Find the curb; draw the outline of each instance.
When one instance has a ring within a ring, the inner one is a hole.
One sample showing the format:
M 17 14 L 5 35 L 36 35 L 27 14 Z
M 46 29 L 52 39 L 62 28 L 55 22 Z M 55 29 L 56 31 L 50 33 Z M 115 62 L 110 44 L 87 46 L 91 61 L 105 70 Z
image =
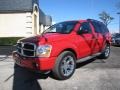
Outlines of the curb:
M 12 55 L 6 56 L 8 55 L 0 55 L 0 58 L 6 58 L 4 57 L 12 58 Z

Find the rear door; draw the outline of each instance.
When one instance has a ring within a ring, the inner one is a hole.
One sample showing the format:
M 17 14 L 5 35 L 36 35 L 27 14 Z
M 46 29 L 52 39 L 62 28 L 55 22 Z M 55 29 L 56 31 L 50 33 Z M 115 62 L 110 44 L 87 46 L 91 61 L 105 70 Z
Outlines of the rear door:
M 95 42 L 93 46 L 94 47 L 95 47 L 94 51 L 95 49 L 94 53 L 99 52 L 100 52 L 103 47 L 105 43 L 106 38 L 105 37 L 103 34 L 104 29 L 103 31 L 102 29 L 102 25 L 98 22 L 94 22 L 94 21 L 90 24 L 92 24 L 94 28 L 93 33 L 95 37 L 94 39 L 95 39 L 94 43 Z

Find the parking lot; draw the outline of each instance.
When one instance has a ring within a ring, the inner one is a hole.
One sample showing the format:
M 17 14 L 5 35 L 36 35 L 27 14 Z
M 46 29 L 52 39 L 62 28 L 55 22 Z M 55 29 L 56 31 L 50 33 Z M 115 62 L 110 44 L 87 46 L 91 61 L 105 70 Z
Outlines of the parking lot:
M 92 59 L 81 63 L 77 65 L 77 68 L 74 74 L 70 79 L 63 81 L 59 81 L 54 79 L 50 77 L 43 79 L 43 76 L 41 76 L 38 74 L 33 73 L 22 68 L 16 67 L 18 68 L 14 68 L 14 64 L 10 51 L 2 47 L 1 51 L 0 49 L 0 55 L 1 53 L 2 57 L 0 57 L 0 90 L 120 90 L 120 47 L 113 47 L 112 45 L 111 49 L 111 53 L 110 57 L 106 60 L 96 59 Z M 4 56 L 4 52 L 8 54 Z M 13 50 L 11 49 L 10 49 L 11 51 Z

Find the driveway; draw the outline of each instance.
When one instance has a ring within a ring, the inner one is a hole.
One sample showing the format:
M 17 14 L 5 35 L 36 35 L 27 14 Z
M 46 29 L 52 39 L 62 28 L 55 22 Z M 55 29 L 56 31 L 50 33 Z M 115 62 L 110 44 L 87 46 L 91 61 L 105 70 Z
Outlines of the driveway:
M 120 47 L 111 47 L 111 53 L 110 58 L 109 58 L 106 60 L 96 59 L 92 59 L 85 62 L 83 62 L 77 65 L 77 67 L 76 71 L 73 76 L 69 79 L 64 81 L 59 81 L 54 79 L 50 77 L 43 79 L 44 78 L 43 75 L 36 74 L 19 67 L 14 68 L 14 65 L 13 60 L 11 57 L 3 58 L 5 57 L 1 58 L 0 65 L 0 90 L 120 90 Z

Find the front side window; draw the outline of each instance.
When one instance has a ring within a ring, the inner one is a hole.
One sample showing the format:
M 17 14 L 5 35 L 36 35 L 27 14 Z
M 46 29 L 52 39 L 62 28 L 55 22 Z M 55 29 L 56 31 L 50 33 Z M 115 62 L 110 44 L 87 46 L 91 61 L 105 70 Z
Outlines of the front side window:
M 77 23 L 77 21 L 70 21 L 68 22 L 64 22 L 58 23 L 54 25 L 51 26 L 51 27 L 44 31 L 44 33 L 59 33 L 66 34 L 71 32 Z
M 87 22 L 83 22 L 85 23 L 82 23 L 80 27 L 80 32 L 82 30 L 87 32 L 90 33 L 91 33 L 91 28 L 89 23 Z

